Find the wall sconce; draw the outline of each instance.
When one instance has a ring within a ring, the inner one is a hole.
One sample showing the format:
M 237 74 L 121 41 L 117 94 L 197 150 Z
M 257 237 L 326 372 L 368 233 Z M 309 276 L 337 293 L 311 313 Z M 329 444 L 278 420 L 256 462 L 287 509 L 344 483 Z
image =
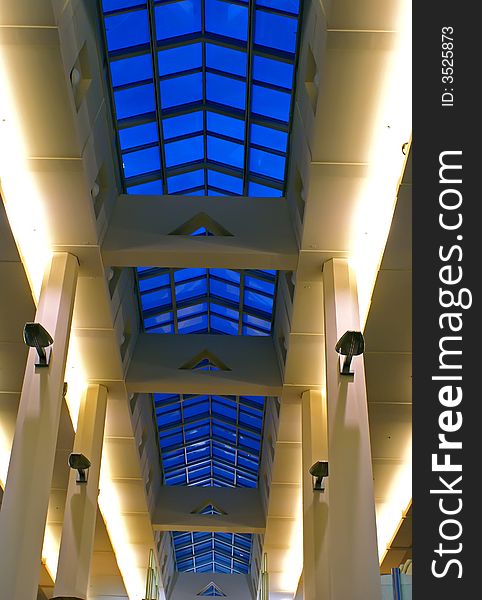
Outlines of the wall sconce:
M 310 467 L 309 471 L 313 478 L 313 490 L 316 491 L 324 492 L 325 486 L 323 479 L 328 476 L 328 461 L 318 461 Z
M 361 355 L 364 351 L 364 339 L 362 333 L 359 331 L 347 331 L 338 341 L 335 347 L 337 353 L 345 357 L 340 367 L 340 373 L 343 375 L 352 375 L 355 373 L 350 369 L 353 356 Z
M 29 322 L 25 324 L 23 332 L 23 339 L 27 346 L 36 348 L 38 356 L 38 360 L 35 364 L 36 367 L 48 367 L 50 358 L 51 350 L 49 347 L 53 344 L 53 340 L 49 333 L 45 329 L 42 325 L 38 323 Z
M 71 453 L 69 456 L 68 463 L 71 468 L 78 471 L 76 481 L 77 484 L 82 484 L 87 483 L 88 477 L 88 470 L 91 465 L 90 460 L 82 454 L 76 453 Z

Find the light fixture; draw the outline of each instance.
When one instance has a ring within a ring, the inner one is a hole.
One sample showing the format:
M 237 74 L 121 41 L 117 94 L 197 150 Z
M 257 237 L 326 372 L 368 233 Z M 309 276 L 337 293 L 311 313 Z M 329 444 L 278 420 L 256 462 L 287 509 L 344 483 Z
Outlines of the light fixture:
M 343 375 L 352 375 L 353 373 L 350 368 L 353 356 L 361 355 L 364 351 L 364 339 L 363 334 L 359 331 L 346 331 L 336 344 L 335 348 L 336 352 L 345 358 L 339 372 Z
M 313 490 L 323 492 L 325 489 L 325 485 L 323 479 L 328 476 L 328 461 L 318 461 L 312 465 L 309 470 L 310 473 L 313 477 Z
M 68 463 L 71 468 L 78 471 L 76 481 L 77 484 L 87 483 L 88 477 L 88 470 L 91 465 L 90 460 L 82 454 L 78 453 L 71 453 L 69 456 Z
M 35 364 L 36 367 L 47 367 L 49 364 L 50 356 L 51 352 L 49 347 L 53 344 L 53 339 L 41 324 L 30 322 L 25 324 L 23 332 L 23 337 L 26 344 L 30 347 L 36 348 L 38 356 L 38 360 Z

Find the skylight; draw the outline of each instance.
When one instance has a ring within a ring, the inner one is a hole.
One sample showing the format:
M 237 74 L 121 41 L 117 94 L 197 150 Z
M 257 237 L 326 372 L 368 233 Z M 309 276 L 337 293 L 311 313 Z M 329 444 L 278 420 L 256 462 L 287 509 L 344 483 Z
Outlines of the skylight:
M 237 335 L 267 335 L 271 333 L 277 276 L 276 271 L 242 271 L 223 269 L 170 269 L 139 267 L 137 271 L 138 283 L 144 330 L 149 333 L 207 333 Z
M 154 394 L 154 400 L 161 451 L 165 485 L 177 485 L 257 488 L 265 403 L 264 397 L 248 396 L 221 396 Z M 172 532 L 177 567 L 179 571 L 231 573 L 248 573 L 250 567 L 252 534 L 205 533 L 201 532 Z M 211 515 L 222 514 L 222 510 L 207 506 L 199 514 Z
M 284 193 L 287 152 L 292 107 L 296 56 L 299 28 L 299 0 L 177 0 L 172 2 L 153 0 L 102 0 L 103 19 L 115 118 L 125 187 L 128 193 L 160 194 L 280 196 Z

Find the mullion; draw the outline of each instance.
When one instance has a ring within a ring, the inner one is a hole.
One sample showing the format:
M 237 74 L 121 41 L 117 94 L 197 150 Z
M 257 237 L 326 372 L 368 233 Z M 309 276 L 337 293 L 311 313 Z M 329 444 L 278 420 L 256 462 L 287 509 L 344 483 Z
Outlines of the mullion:
M 175 335 L 179 333 L 178 322 L 178 318 L 177 311 L 178 311 L 176 295 L 176 288 L 174 278 L 174 274 L 173 269 L 169 269 L 169 275 L 171 294 L 171 302 L 173 315 L 174 331 Z
M 161 121 L 161 96 L 159 78 L 159 71 L 158 66 L 157 53 L 155 50 L 156 30 L 154 4 L 153 0 L 147 0 L 147 5 L 149 20 L 150 40 L 150 44 L 154 83 L 154 90 L 156 102 L 156 119 L 160 151 L 161 173 L 164 193 L 167 193 L 167 180 L 166 167 L 165 146 L 165 142 L 163 138 L 163 133 Z M 176 316 L 175 318 L 175 326 L 176 324 Z

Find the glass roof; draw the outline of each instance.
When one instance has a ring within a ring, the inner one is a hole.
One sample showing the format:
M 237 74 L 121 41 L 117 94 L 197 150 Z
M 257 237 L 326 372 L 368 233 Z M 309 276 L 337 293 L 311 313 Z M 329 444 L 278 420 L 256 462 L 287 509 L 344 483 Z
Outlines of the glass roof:
M 264 397 L 154 394 L 154 402 L 160 443 L 165 485 L 177 485 L 257 488 L 265 403 Z M 231 573 L 248 573 L 250 567 L 252 534 L 238 534 L 194 532 L 172 532 L 177 567 L 179 571 Z M 223 511 L 222 507 L 208 506 L 199 508 L 199 514 L 213 515 Z
M 290 128 L 299 27 L 300 0 L 101 0 L 114 112 L 125 187 L 128 193 L 157 194 L 279 196 L 284 192 L 288 141 Z
M 165 485 L 187 485 L 229 487 L 257 487 L 265 401 L 264 397 L 250 396 L 226 396 L 154 394 L 154 402 L 161 450 Z
M 137 271 L 138 285 L 144 330 L 149 333 L 207 333 L 237 335 L 267 335 L 271 333 L 277 276 L 277 271 L 253 270 L 204 269 L 199 268 L 177 269 L 146 267 L 139 267 Z

